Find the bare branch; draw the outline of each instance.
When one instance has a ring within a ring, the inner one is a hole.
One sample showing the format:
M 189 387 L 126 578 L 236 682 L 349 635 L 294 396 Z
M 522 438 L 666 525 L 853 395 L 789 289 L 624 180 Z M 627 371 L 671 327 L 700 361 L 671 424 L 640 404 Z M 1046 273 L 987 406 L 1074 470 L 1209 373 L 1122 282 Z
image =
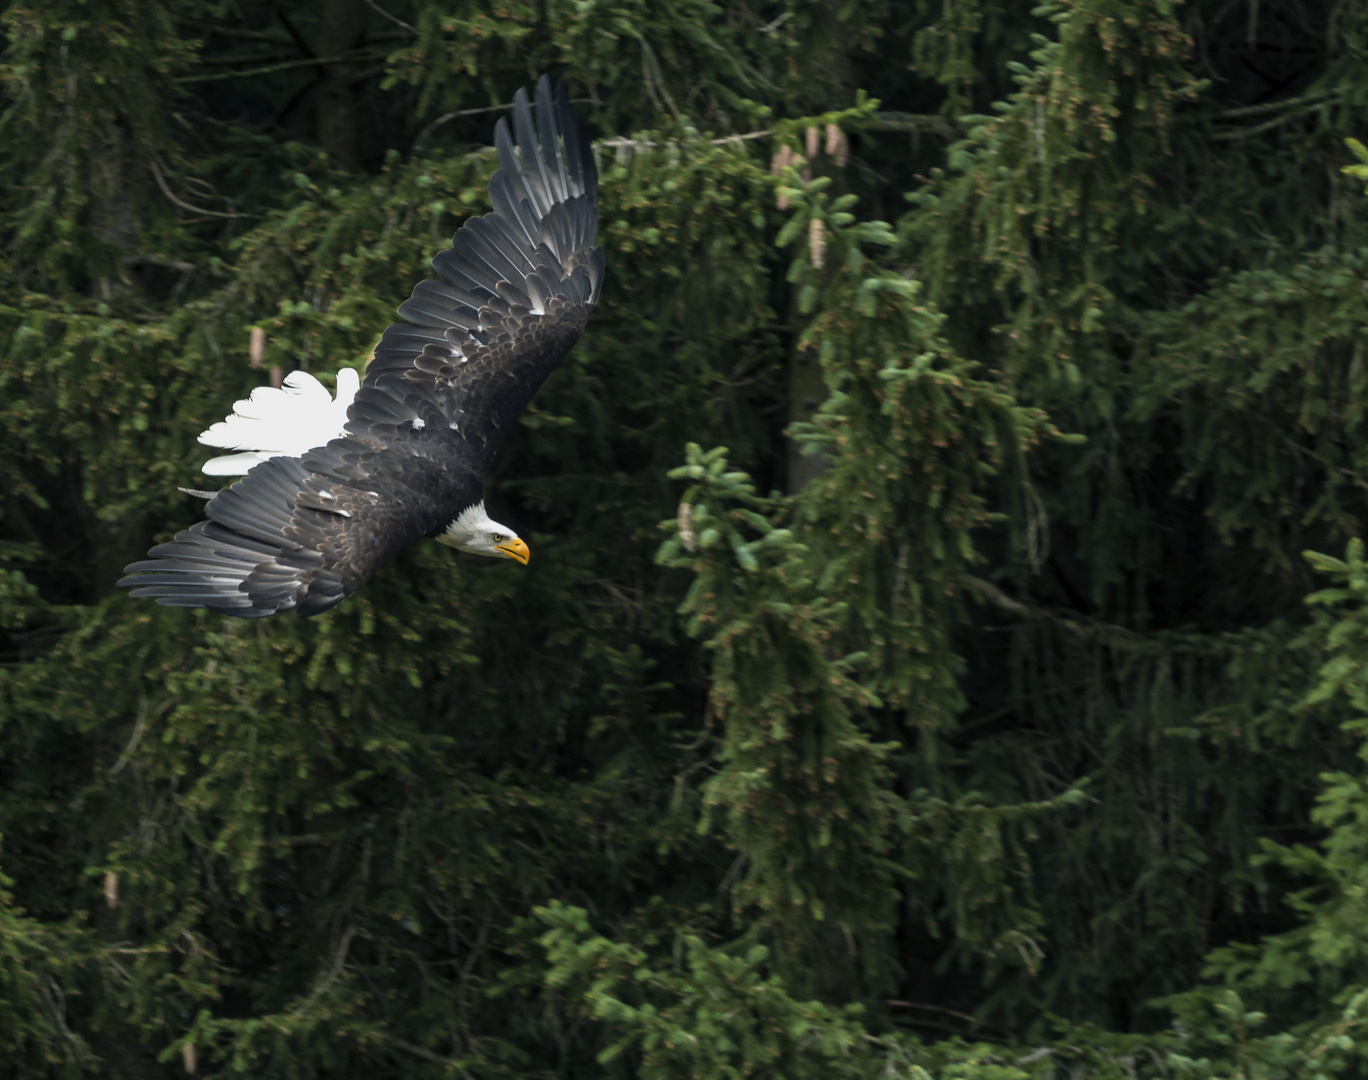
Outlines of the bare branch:
M 116 775 L 127 765 L 138 745 L 145 731 L 147 720 L 147 702 L 144 696 L 140 701 L 137 719 L 134 730 L 129 741 L 120 757 L 110 771 L 108 775 L 112 777 Z
M 436 128 L 450 121 L 464 117 L 512 110 L 513 105 L 509 104 L 496 105 L 460 110 L 448 113 L 438 117 L 423 128 L 415 139 L 411 147 L 410 153 L 416 153 L 423 143 Z M 588 103 L 593 104 L 592 99 L 586 98 L 570 99 L 574 103 L 583 104 Z
M 927 114 L 915 114 L 900 112 L 881 111 L 873 114 L 872 118 L 863 122 L 863 130 L 876 131 L 922 133 L 926 132 L 938 135 L 948 139 L 959 139 L 962 133 L 953 124 L 939 116 Z
M 162 192 L 174 205 L 191 212 L 207 216 L 229 219 L 241 218 L 247 215 L 229 212 L 220 212 L 197 207 L 187 203 L 178 198 L 170 189 L 155 159 L 149 159 L 148 164 Z
M 431 133 L 438 127 L 450 121 L 463 117 L 510 110 L 512 105 L 496 105 L 492 106 L 453 111 L 438 117 L 423 128 L 413 142 L 410 153 L 415 153 Z
M 469 1079 L 471 1075 L 465 1068 L 459 1065 L 456 1059 L 445 1057 L 425 1048 L 400 1039 L 383 1031 L 379 1031 L 375 1033 L 387 1044 L 426 1061 L 444 1066 L 457 1068 L 461 1076 Z
M 1253 116 L 1292 108 L 1328 97 L 1324 91 L 1310 91 L 1295 98 L 1278 100 L 1257 105 L 1234 108 L 1216 114 L 1216 118 L 1224 120 Z
M 1278 116 L 1249 128 L 1244 128 L 1214 132 L 1211 137 L 1215 140 L 1229 141 L 1257 135 L 1315 111 L 1322 103 L 1316 102 L 1295 112 Z
M 388 54 L 382 51 L 370 50 L 359 50 L 355 53 L 316 58 L 312 57 L 288 61 L 261 67 L 208 75 L 196 75 L 180 77 L 173 81 L 182 84 L 200 83 L 230 79 L 253 77 L 285 70 L 384 59 Z
M 1127 628 L 1093 619 L 1061 614 L 1041 608 L 1026 605 L 1010 597 L 995 585 L 979 577 L 965 576 L 964 583 L 979 593 L 983 599 L 1004 611 L 1023 619 L 1046 619 L 1070 630 L 1082 638 L 1093 638 L 1118 647 L 1145 645 L 1150 643 L 1143 636 Z
M 417 36 L 419 33 L 416 28 L 393 15 L 381 7 L 373 0 L 365 0 L 368 6 L 379 14 L 393 22 L 397 25 Z
M 622 137 L 611 138 L 594 143 L 595 149 L 627 149 L 631 150 L 652 149 L 670 144 L 644 139 L 633 139 Z M 763 138 L 773 134 L 772 128 L 708 140 L 707 145 L 718 146 Z

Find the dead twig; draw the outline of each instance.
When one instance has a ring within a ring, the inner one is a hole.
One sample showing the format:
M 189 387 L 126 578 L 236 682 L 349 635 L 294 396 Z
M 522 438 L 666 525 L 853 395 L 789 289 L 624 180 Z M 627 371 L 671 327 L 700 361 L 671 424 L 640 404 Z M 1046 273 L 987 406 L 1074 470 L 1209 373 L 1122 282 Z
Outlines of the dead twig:
M 194 206 L 178 198 L 171 190 L 162 172 L 154 159 L 149 159 L 148 164 L 163 194 L 175 205 L 184 210 L 206 216 L 229 219 L 243 218 L 247 215 L 229 212 L 220 212 Z
M 416 36 L 420 33 L 416 28 L 395 16 L 381 7 L 373 0 L 365 0 L 368 6 L 382 16 L 387 19 Z
M 959 139 L 962 133 L 952 124 L 940 116 L 928 114 L 917 114 L 889 111 L 880 111 L 861 123 L 862 130 L 889 132 L 931 133 L 950 139 Z

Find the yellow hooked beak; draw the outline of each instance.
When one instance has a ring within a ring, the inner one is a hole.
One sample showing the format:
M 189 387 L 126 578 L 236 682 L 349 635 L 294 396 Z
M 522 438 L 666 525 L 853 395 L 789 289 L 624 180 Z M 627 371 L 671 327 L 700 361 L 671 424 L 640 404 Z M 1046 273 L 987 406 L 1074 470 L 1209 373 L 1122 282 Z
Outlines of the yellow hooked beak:
M 523 540 L 516 537 L 506 543 L 495 545 L 495 549 L 524 565 L 528 563 L 530 556 L 530 550 Z

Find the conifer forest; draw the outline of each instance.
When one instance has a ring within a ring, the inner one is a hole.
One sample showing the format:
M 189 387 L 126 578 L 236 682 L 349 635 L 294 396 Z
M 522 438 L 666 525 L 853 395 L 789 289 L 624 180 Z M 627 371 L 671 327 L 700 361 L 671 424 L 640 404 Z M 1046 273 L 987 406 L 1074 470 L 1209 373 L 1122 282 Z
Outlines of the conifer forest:
M 246 1077 L 288 1080 L 1315 1080 L 1368 1076 L 1368 125 L 1368 0 L 333 0 L 7 0 L 0 73 L 0 1080 Z M 506 439 L 488 483 L 489 510 L 531 545 L 527 567 L 414 542 L 333 611 L 250 620 L 155 604 L 114 588 L 123 567 L 203 514 L 200 432 L 281 374 L 362 369 L 394 312 L 465 219 L 488 211 L 495 122 L 542 71 L 563 79 L 598 160 L 605 288 L 584 335 Z

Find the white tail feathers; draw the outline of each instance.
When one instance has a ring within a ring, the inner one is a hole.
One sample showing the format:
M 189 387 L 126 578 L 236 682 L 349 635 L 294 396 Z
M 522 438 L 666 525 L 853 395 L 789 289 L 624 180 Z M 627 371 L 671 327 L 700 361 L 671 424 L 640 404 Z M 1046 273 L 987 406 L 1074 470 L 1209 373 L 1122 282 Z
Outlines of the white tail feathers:
M 198 440 L 201 444 L 239 452 L 213 458 L 205 463 L 202 472 L 215 476 L 242 476 L 257 464 L 276 456 L 299 456 L 344 434 L 347 412 L 361 383 L 356 369 L 342 368 L 337 372 L 337 395 L 335 400 L 321 383 L 309 373 L 297 369 L 287 375 L 281 388 L 258 387 L 249 398 L 236 401 L 232 414 L 200 435 Z

